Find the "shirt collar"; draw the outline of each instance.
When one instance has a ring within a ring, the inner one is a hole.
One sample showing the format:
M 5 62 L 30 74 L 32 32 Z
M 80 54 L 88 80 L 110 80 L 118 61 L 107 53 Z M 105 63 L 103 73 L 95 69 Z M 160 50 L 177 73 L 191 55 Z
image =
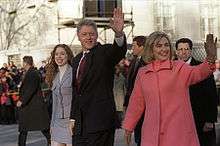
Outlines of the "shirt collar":
M 83 54 L 89 53 L 90 51 L 91 50 L 87 50 L 83 51 Z
M 192 57 L 191 57 L 185 62 L 188 64 L 190 64 L 192 59 Z
M 154 62 L 156 61 L 154 61 L 147 65 L 146 69 L 146 73 L 151 72 L 156 72 L 162 70 L 171 69 L 173 65 L 172 66 L 172 61 L 171 60 L 168 60 L 159 62 L 158 61 Z M 158 63 L 156 64 L 160 66 L 155 69 L 154 66 L 154 65 L 156 62 Z

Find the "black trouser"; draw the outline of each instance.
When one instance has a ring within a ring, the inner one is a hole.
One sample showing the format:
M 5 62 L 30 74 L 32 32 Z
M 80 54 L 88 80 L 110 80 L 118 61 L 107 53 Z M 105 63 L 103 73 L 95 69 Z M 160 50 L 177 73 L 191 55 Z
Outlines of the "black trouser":
M 201 146 L 216 146 L 216 138 L 215 125 L 214 127 L 211 131 L 205 132 L 203 131 L 204 123 L 203 123 L 198 124 L 197 122 L 197 132 L 200 143 Z
M 26 146 L 26 142 L 28 131 L 20 131 L 19 133 L 18 142 L 18 146 Z M 41 131 L 44 136 L 46 137 L 48 145 L 50 142 L 51 138 L 50 134 L 50 130 L 48 129 L 44 130 Z
M 14 107 L 13 106 L 3 105 L 2 104 L 1 109 L 2 123 L 5 124 L 11 124 L 15 122 L 14 109 Z
M 141 131 L 143 123 L 144 118 L 144 114 L 143 114 L 137 124 L 135 128 L 134 133 L 135 142 L 137 145 L 138 146 L 142 145 L 141 144 Z
M 73 146 L 113 146 L 114 144 L 115 129 L 109 129 L 111 130 L 106 130 L 98 132 L 86 134 L 87 135 L 81 136 L 77 135 L 73 137 Z

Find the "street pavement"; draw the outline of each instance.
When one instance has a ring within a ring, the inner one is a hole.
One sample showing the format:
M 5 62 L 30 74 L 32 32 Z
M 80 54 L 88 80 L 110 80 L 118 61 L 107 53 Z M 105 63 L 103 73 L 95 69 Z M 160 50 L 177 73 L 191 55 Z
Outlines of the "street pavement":
M 16 125 L 0 125 L 0 146 L 17 146 L 18 132 L 18 126 Z M 40 131 L 35 131 L 37 132 L 30 132 L 28 133 L 27 142 L 27 146 L 46 146 L 46 140 L 45 138 Z M 126 146 L 124 142 L 123 129 L 122 131 L 121 129 L 116 131 L 115 142 L 115 146 Z M 133 144 L 129 146 L 135 146 L 134 141 L 132 138 L 133 142 Z
M 220 117 L 218 120 L 219 122 L 217 123 L 216 124 L 216 135 L 217 139 L 216 137 L 217 141 L 217 146 L 220 146 Z
M 18 126 L 16 125 L 0 125 L 0 146 L 17 146 L 18 130 Z M 46 140 L 44 136 L 43 136 L 41 132 L 37 131 L 35 132 L 29 132 L 27 139 L 27 146 L 46 146 Z M 115 146 L 126 146 L 124 142 L 123 131 L 124 130 L 120 130 L 122 129 L 116 131 L 115 140 Z M 220 123 L 216 123 L 217 141 L 217 146 L 220 146 Z M 134 140 L 132 138 L 133 142 L 130 146 L 137 146 L 134 144 Z M 219 120 L 220 122 L 220 117 Z

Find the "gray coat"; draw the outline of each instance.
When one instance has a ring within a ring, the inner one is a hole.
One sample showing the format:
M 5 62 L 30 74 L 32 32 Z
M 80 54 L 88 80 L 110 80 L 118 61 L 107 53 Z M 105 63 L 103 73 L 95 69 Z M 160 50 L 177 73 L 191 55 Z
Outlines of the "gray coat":
M 53 98 L 53 110 L 52 117 L 51 126 L 54 126 L 54 122 L 56 119 L 56 121 L 64 122 L 63 124 L 68 124 L 63 119 L 69 119 L 70 113 L 71 104 L 72 98 L 72 68 L 69 64 L 60 82 L 60 73 L 57 74 L 53 82 L 52 90 Z M 64 126 L 66 125 L 62 125 Z

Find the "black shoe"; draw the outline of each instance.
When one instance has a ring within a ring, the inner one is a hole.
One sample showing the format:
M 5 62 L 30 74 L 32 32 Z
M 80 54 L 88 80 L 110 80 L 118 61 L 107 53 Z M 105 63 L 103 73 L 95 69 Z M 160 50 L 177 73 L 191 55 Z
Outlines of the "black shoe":
M 51 146 L 51 140 L 48 140 L 47 142 L 47 146 Z

